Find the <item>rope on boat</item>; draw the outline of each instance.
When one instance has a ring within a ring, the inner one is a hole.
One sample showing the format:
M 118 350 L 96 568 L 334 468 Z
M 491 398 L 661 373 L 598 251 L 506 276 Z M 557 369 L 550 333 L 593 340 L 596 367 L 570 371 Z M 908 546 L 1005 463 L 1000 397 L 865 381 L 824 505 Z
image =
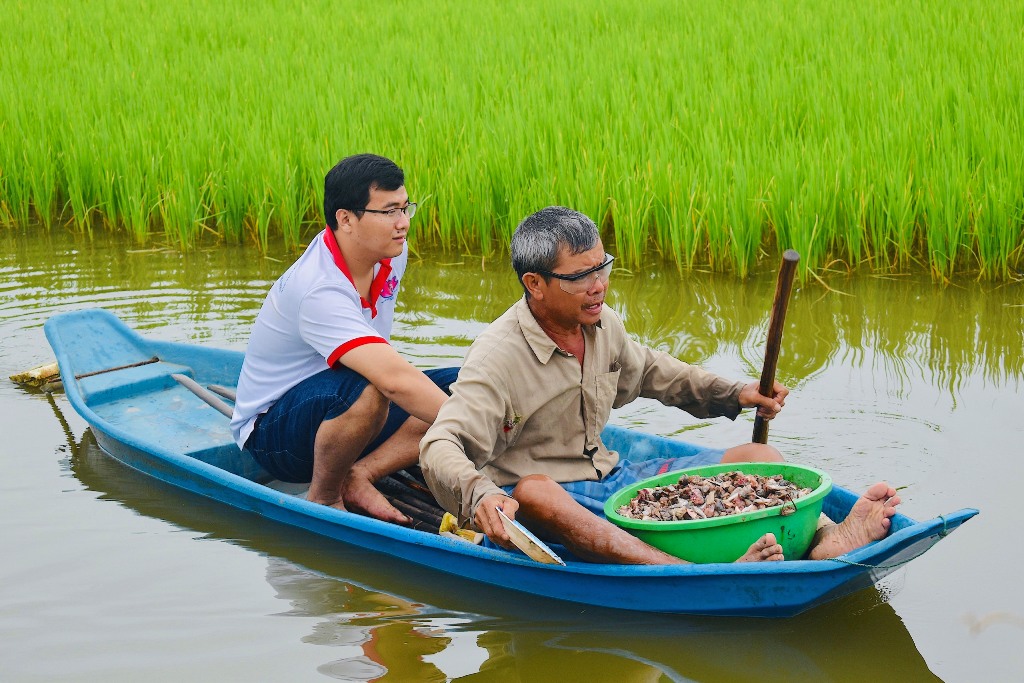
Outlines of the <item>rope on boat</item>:
M 146 360 L 99 370 L 74 375 L 76 380 L 116 371 L 138 367 L 159 362 L 160 362 L 159 356 L 153 356 Z
M 917 557 L 917 556 L 892 564 L 885 565 L 879 564 L 870 564 L 862 563 L 846 560 L 839 558 L 827 558 L 827 561 L 830 561 L 857 567 L 876 569 L 894 569 L 908 563 Z
M 880 564 L 870 564 L 860 563 L 839 558 L 828 558 L 828 560 L 839 563 L 857 567 L 883 569 L 894 569 L 906 564 L 920 555 L 916 555 L 908 559 L 891 564 L 884 565 Z M 945 515 L 938 515 L 938 519 L 942 520 L 942 528 L 938 533 L 939 538 L 943 538 L 952 532 L 948 527 L 948 521 Z

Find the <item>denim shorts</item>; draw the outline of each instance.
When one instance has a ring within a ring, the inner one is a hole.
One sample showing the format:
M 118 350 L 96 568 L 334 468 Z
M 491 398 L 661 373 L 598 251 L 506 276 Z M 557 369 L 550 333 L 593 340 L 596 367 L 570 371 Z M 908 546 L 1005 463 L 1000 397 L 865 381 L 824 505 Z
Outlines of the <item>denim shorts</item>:
M 311 481 L 313 468 L 313 450 L 316 434 L 323 422 L 340 416 L 351 407 L 370 383 L 366 378 L 346 367 L 326 369 L 304 380 L 284 394 L 269 410 L 258 418 L 253 431 L 246 442 L 245 448 L 260 465 L 275 478 L 285 482 L 304 483 Z M 393 435 L 409 417 L 408 412 L 391 402 L 385 423 L 379 435 L 365 448 L 360 457 L 365 456 Z M 459 368 L 450 367 L 423 371 L 441 389 L 450 394 L 449 386 L 456 380 Z
M 618 491 L 644 479 L 668 472 L 706 465 L 719 463 L 724 454 L 724 449 L 708 449 L 691 456 L 672 458 L 655 458 L 634 462 L 622 459 L 605 478 L 595 481 L 586 480 L 560 483 L 561 487 L 565 490 L 581 505 L 603 518 L 605 501 Z M 515 485 L 501 487 L 509 494 L 514 490 Z

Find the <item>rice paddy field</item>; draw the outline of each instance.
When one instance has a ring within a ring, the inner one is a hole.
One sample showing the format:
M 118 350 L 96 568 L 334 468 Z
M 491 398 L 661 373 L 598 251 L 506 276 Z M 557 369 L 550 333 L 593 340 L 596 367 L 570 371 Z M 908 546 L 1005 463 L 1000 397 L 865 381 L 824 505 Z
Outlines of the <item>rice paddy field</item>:
M 247 243 L 264 252 L 273 241 L 295 248 L 322 227 L 322 175 L 341 157 L 366 150 L 392 157 L 407 170 L 410 194 L 421 203 L 412 245 L 486 257 L 502 253 L 517 222 L 529 212 L 556 202 L 582 210 L 603 225 L 607 243 L 626 265 L 659 258 L 684 269 L 705 268 L 745 275 L 767 256 L 787 247 L 800 251 L 803 278 L 839 271 L 889 272 L 927 269 L 937 281 L 966 276 L 996 281 L 1018 280 L 1024 267 L 1024 5 L 1015 0 L 811 2 L 755 2 L 524 0 L 517 2 L 286 2 L 111 0 L 42 3 L 0 0 L 0 222 L 12 228 L 126 232 L 138 241 L 180 246 Z

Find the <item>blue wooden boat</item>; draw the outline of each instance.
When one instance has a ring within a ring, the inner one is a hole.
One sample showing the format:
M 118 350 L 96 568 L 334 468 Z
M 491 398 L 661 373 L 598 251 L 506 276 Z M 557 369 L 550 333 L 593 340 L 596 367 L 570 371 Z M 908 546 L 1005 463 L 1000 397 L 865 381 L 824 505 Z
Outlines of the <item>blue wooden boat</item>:
M 100 309 L 59 314 L 46 321 L 45 332 L 59 365 L 67 397 L 76 411 L 88 422 L 100 447 L 114 458 L 157 479 L 275 521 L 343 542 L 390 556 L 483 583 L 570 602 L 641 611 L 707 615 L 790 616 L 871 585 L 924 552 L 978 512 L 968 508 L 921 522 L 896 514 L 888 537 L 833 560 L 637 567 L 588 563 L 575 560 L 561 545 L 552 548 L 568 562 L 565 566 L 538 563 L 519 553 L 481 546 L 311 503 L 274 480 L 232 442 L 227 419 L 172 376 L 183 375 L 203 386 L 235 387 L 242 363 L 243 353 L 141 337 L 108 311 Z M 608 445 L 634 461 L 650 457 L 692 455 L 698 449 L 687 443 L 611 426 L 602 435 Z M 858 496 L 836 485 L 824 503 L 824 512 L 837 521 L 843 519 Z

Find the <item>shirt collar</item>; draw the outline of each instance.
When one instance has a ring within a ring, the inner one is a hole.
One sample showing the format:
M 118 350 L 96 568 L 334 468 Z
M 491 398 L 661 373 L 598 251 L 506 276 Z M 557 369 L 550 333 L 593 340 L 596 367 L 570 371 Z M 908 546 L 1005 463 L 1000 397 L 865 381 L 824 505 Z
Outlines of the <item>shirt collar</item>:
M 360 302 L 363 308 L 371 310 L 371 317 L 376 317 L 377 313 L 376 304 L 380 294 L 386 282 L 392 271 L 391 258 L 385 258 L 378 262 L 378 269 L 370 288 L 370 302 L 360 295 Z M 355 288 L 355 283 L 346 262 L 331 228 L 328 225 L 323 234 L 323 239 L 333 258 L 335 264 L 344 275 Z
M 539 324 L 529 307 L 525 296 L 515 305 L 517 318 L 523 333 L 524 338 L 539 362 L 546 364 L 558 348 Z M 590 328 L 601 328 L 600 319 L 594 326 L 583 325 L 584 333 Z

